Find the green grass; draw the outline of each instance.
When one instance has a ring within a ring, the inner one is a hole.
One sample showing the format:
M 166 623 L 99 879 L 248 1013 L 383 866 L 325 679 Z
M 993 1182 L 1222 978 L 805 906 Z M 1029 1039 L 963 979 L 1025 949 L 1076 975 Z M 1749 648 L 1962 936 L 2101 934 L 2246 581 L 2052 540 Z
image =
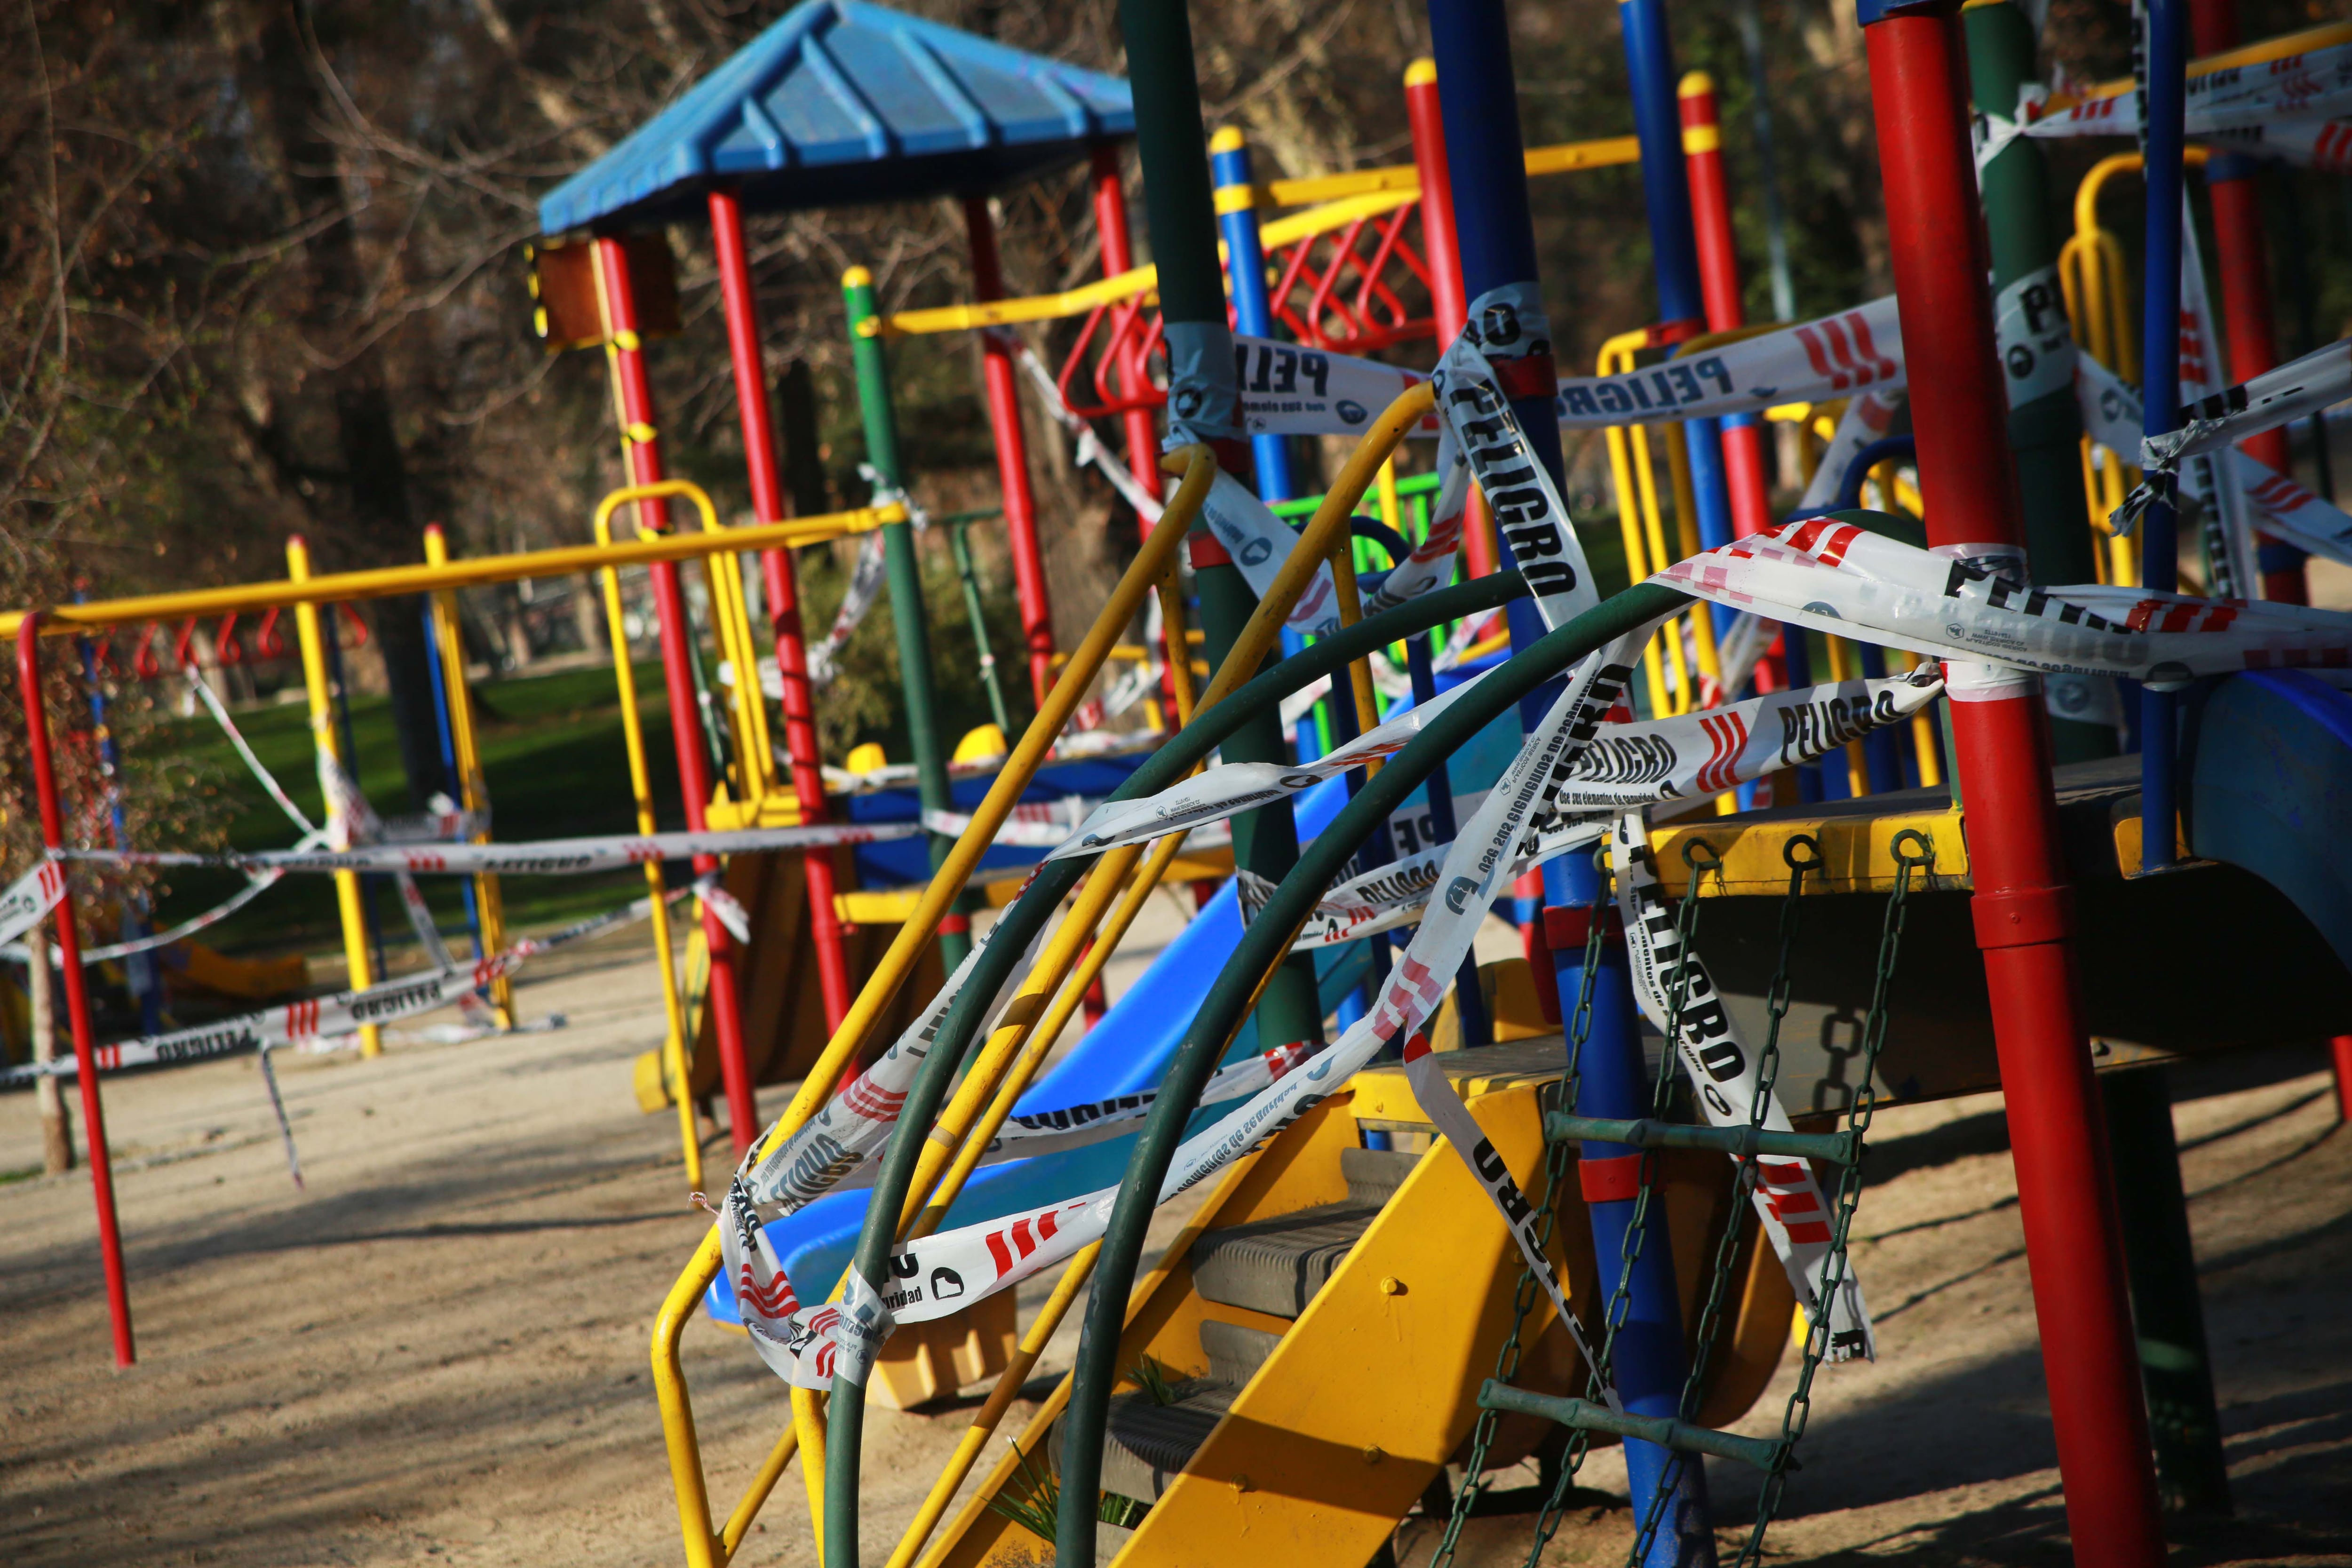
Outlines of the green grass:
M 476 688 L 477 737 L 491 801 L 494 837 L 504 842 L 635 830 L 620 708 L 611 670 L 594 668 L 483 683 Z M 331 879 L 300 874 L 288 879 L 201 939 L 226 951 L 339 950 L 340 937 Z M 184 745 L 189 757 L 214 773 L 235 806 L 228 837 L 240 850 L 286 847 L 297 832 L 248 773 L 212 721 L 201 715 L 158 728 L 142 742 Z M 507 878 L 501 885 L 509 925 L 530 930 L 608 909 L 643 885 L 640 872 L 628 870 L 591 877 Z M 298 805 L 316 821 L 323 816 L 304 705 L 238 711 L 236 721 L 254 750 Z M 387 816 L 411 812 L 387 699 L 361 697 L 351 707 L 357 775 L 372 805 Z M 660 827 L 684 826 L 673 745 L 658 666 L 638 665 L 637 688 Z M 193 871 L 173 875 L 158 923 L 167 925 L 220 901 L 239 885 L 234 873 Z M 446 933 L 463 930 L 460 879 L 431 876 L 419 881 Z M 411 940 L 387 880 L 370 894 L 382 938 L 395 947 Z

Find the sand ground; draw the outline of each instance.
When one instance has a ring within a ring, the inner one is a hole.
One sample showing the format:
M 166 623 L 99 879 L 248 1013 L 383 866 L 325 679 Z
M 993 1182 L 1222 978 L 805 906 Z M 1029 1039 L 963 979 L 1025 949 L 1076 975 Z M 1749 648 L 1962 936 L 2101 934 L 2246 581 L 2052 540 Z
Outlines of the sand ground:
M 0 1562 L 15 1564 L 656 1564 L 679 1560 L 677 1524 L 647 1373 L 646 1340 L 656 1306 L 709 1221 L 687 1204 L 672 1118 L 638 1115 L 627 1091 L 628 1059 L 658 1037 L 659 1011 L 642 939 L 621 935 L 549 959 L 520 988 L 526 1016 L 562 1012 L 567 1029 L 451 1046 L 400 1036 L 378 1061 L 341 1054 L 283 1061 L 282 1079 L 310 1185 L 294 1191 L 254 1062 L 243 1059 L 108 1081 L 107 1098 L 141 1354 L 132 1371 L 111 1367 L 86 1173 L 11 1182 L 0 1244 Z M 1778 1562 L 2061 1563 L 2067 1553 L 2014 1191 L 1997 1100 L 1982 1098 L 1884 1114 L 1855 1253 L 1879 1324 L 1880 1363 L 1827 1371 L 1771 1555 Z M 2239 1521 L 2172 1526 L 2180 1564 L 2352 1563 L 2352 1133 L 2339 1132 L 2316 1049 L 2179 1070 L 2177 1109 Z M 714 1492 L 731 1500 L 783 1419 L 782 1389 L 738 1339 L 698 1323 L 684 1348 Z M 934 1415 L 877 1411 L 869 1425 L 868 1556 L 877 1562 L 970 1417 L 972 1401 Z M 1601 1452 L 1547 1563 L 1620 1561 L 1630 1532 L 1618 1457 Z M 812 1563 L 797 1471 L 781 1484 L 741 1561 Z M 33 1098 L 0 1097 L 0 1172 L 39 1163 Z M 1461 1562 L 1523 1562 L 1528 1519 L 1474 1521 Z M 1754 1480 L 1719 1467 L 1709 1477 L 1727 1543 L 1754 1506 Z M 1742 1430 L 1776 1430 L 1793 1358 Z M 1404 1562 L 1426 1562 L 1433 1528 L 1416 1519 L 1398 1537 Z M 1074 1336 L 1066 1330 L 1044 1365 L 1066 1367 Z

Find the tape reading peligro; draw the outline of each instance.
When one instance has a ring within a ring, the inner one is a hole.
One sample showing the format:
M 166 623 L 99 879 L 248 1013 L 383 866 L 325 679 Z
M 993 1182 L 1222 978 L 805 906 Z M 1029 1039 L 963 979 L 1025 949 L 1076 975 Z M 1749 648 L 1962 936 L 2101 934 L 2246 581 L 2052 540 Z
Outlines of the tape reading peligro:
M 1651 1024 L 1664 1034 L 1670 1022 L 1678 1022 L 1675 1047 L 1710 1126 L 1759 1126 L 1777 1132 L 1793 1130 L 1777 1093 L 1766 1095 L 1759 1120 L 1759 1068 L 1698 954 L 1684 946 L 1674 910 L 1657 881 L 1642 814 L 1631 811 L 1619 818 L 1612 840 L 1612 854 L 1638 1003 Z M 1818 1283 L 1832 1244 L 1828 1205 L 1808 1163 L 1801 1160 L 1761 1160 L 1752 1202 L 1801 1305 L 1816 1318 L 1822 1310 Z M 1857 1276 L 1850 1270 L 1830 1305 L 1830 1360 L 1874 1359 L 1874 1343 Z M 1678 982 L 1685 988 L 1679 1019 L 1670 1019 L 1672 986 Z
M 1947 559 L 1835 520 L 1817 519 L 1788 525 L 1692 556 L 1652 579 L 1706 598 L 1837 635 L 1927 654 L 2034 670 L 2127 675 L 2152 684 L 2177 684 L 2199 676 L 2253 668 L 2352 666 L 2352 616 L 2296 609 L 2293 617 L 2276 609 L 2142 595 L 2147 612 L 2100 613 L 2116 591 L 2084 585 L 2040 590 L 1962 560 Z

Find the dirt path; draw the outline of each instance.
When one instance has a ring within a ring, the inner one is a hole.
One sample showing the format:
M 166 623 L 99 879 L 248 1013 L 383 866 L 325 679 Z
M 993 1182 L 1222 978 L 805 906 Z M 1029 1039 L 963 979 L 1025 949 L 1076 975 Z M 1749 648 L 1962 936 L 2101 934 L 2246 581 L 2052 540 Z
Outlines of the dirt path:
M 310 1184 L 293 1192 L 253 1063 L 224 1062 L 108 1084 L 142 1362 L 111 1371 L 85 1176 L 7 1185 L 0 1285 L 7 1372 L 0 1376 L 0 1561 L 19 1564 L 247 1563 L 658 1564 L 678 1561 L 677 1524 L 646 1368 L 652 1312 L 708 1222 L 685 1204 L 672 1120 L 637 1115 L 627 1093 L 627 1061 L 657 1037 L 657 1007 L 642 949 L 619 937 L 534 970 L 521 990 L 525 1016 L 564 1012 L 567 1030 L 451 1047 L 400 1039 L 379 1062 L 341 1056 L 288 1061 L 282 1075 Z M 1857 1254 L 1881 1326 L 1881 1364 L 1827 1373 L 1775 1556 L 2031 1563 L 2063 1558 L 2053 1462 L 2011 1184 L 1996 1105 L 1970 1100 L 1887 1115 Z M 2338 1135 L 2309 1053 L 2226 1081 L 2185 1074 L 2179 1112 L 2242 1524 L 2185 1531 L 2182 1563 L 2352 1563 L 2352 1136 Z M 738 1339 L 697 1325 L 686 1354 L 715 1492 L 731 1500 L 778 1427 L 782 1391 Z M 877 1411 L 869 1426 L 869 1555 L 878 1556 L 970 1417 L 968 1409 L 930 1417 Z M 797 1471 L 782 1483 L 742 1562 L 811 1562 Z M 1547 1560 L 1602 1563 L 1623 1552 L 1624 1509 L 1595 1505 L 1574 1515 Z M 0 1171 L 38 1161 L 32 1097 L 0 1097 Z M 1468 1562 L 1523 1560 L 1528 1521 L 1481 1521 Z M 1710 1478 L 1726 1523 L 1753 1509 L 1753 1482 L 1719 1470 Z M 1787 1392 L 1788 1370 L 1743 1429 L 1768 1431 Z M 1622 1465 L 1602 1453 L 1586 1479 L 1622 1495 Z M 1415 1522 L 1400 1540 L 1424 1561 L 1429 1531 Z M 1046 1365 L 1067 1365 L 1066 1332 Z

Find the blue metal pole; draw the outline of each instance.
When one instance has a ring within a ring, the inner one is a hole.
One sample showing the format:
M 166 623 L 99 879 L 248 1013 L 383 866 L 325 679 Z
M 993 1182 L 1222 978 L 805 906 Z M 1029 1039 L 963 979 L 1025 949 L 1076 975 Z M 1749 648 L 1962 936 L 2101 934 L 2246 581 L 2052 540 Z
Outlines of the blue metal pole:
M 1706 314 L 1682 139 L 1678 85 L 1662 0 L 1621 0 L 1619 11 L 1639 144 L 1645 207 L 1651 234 L 1662 321 L 1692 322 L 1694 331 L 1704 330 Z M 1698 533 L 1707 549 L 1731 541 L 1733 529 L 1717 419 L 1688 420 L 1685 427 Z M 1711 612 L 1718 633 L 1727 627 L 1732 613 L 1719 607 Z
M 1228 126 L 1213 133 L 1210 141 L 1212 175 L 1220 234 L 1227 251 L 1226 268 L 1237 333 L 1262 338 L 1275 337 L 1275 321 L 1266 280 L 1266 266 L 1255 208 L 1252 162 L 1244 135 Z M 1297 493 L 1286 437 L 1263 434 L 1251 437 L 1258 495 L 1268 502 L 1292 500 Z M 1295 728 L 1293 742 L 1297 760 L 1304 763 L 1321 754 L 1318 729 L 1311 708 Z M 1299 635 L 1286 628 L 1280 634 L 1283 656 L 1294 656 L 1305 645 Z M 1253 367 L 1236 364 L 1237 376 L 1246 382 Z
M 120 749 L 107 720 L 108 704 L 95 647 L 87 637 L 77 637 L 94 732 L 99 739 L 113 840 L 118 851 L 131 848 L 123 802 Z M 124 963 L 124 971 L 140 1012 L 142 1030 L 152 1036 L 163 1029 L 162 975 L 156 954 L 151 951 L 131 955 Z M 136 940 L 150 933 L 145 898 L 126 896 L 120 928 L 122 940 Z M 87 591 L 78 584 L 73 591 L 74 603 L 87 602 Z
M 1532 306 L 1540 277 L 1528 193 L 1507 13 L 1501 0 L 1430 0 L 1429 12 L 1465 293 L 1475 324 L 1492 291 L 1517 288 Z M 1683 1342 L 1664 1215 L 1654 1213 L 1642 1258 L 1629 1281 L 1632 1310 L 1613 1359 L 1616 1384 L 1629 1409 L 1666 1415 L 1676 1411 L 1685 1374 Z M 1621 943 L 1597 973 L 1591 1026 L 1581 1057 L 1585 1114 L 1632 1117 L 1641 1115 L 1648 1103 L 1635 1006 Z M 1707 1527 L 1704 1470 L 1683 1465 L 1648 1559 L 1659 1568 L 1713 1568 L 1715 1542 Z M 1545 868 L 1549 925 L 1589 922 L 1600 893 L 1598 871 L 1581 857 L 1568 855 Z M 1621 1271 L 1621 1248 L 1633 1207 L 1631 1196 L 1595 1199 L 1587 1193 L 1603 1290 L 1614 1291 Z M 1558 480 L 1564 466 L 1552 398 L 1549 391 L 1514 403 L 1536 456 Z M 1667 1449 L 1630 1440 L 1625 1446 L 1633 1507 L 1645 1517 L 1669 1468 Z M 1668 164 L 1680 189 L 1679 124 L 1670 77 L 1664 97 L 1668 153 L 1643 159 L 1646 180 L 1654 164 Z M 1580 993 L 1585 949 L 1580 941 L 1556 955 L 1556 972 L 1565 1006 Z M 1700 313 L 1686 195 L 1675 207 L 1682 240 L 1688 316 Z M 1516 649 L 1541 632 L 1533 606 L 1521 600 L 1509 619 Z M 1525 722 L 1538 719 L 1558 689 L 1548 687 L 1521 706 Z M 1627 1146 L 1587 1144 L 1586 1163 L 1637 1153 Z M 1557 379 L 1548 364 L 1540 379 Z
M 2147 0 L 2144 57 L 2146 76 L 2142 97 L 2147 219 L 2143 324 L 2144 436 L 2168 435 L 2178 424 L 2187 6 L 2182 0 Z M 2142 868 L 2158 869 L 2172 863 L 2176 840 L 2175 700 L 2172 694 L 2142 688 Z M 2141 521 L 2143 587 L 2168 593 L 2178 587 L 2177 513 L 2168 500 L 2148 507 Z

